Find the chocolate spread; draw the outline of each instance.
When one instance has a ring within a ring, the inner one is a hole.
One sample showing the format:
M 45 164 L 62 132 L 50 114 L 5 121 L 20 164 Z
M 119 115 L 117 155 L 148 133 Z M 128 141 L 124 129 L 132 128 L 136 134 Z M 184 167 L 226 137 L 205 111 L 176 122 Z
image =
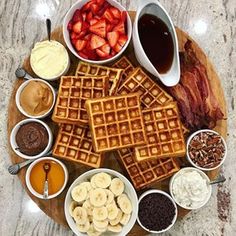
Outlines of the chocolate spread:
M 29 122 L 29 123 L 22 125 L 19 129 L 16 135 L 16 142 L 18 146 L 20 152 L 21 152 L 26 155 L 32 156 L 36 155 L 40 153 L 45 149 L 48 144 L 49 138 L 48 133 L 45 127 L 39 123 L 35 122 Z

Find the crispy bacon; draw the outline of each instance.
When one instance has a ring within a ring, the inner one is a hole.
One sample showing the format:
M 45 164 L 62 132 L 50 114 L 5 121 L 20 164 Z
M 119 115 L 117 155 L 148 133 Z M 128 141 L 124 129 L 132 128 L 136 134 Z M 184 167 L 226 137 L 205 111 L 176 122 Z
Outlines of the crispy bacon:
M 207 76 L 207 72 L 205 67 L 198 59 L 192 47 L 192 43 L 189 39 L 185 45 L 185 51 L 180 53 L 181 70 L 181 74 L 180 83 L 177 85 L 168 89 L 171 94 L 177 101 L 180 111 L 184 125 L 188 128 L 192 130 L 203 128 L 212 128 L 216 125 L 216 121 L 222 119 L 224 115 L 220 108 L 219 104 L 213 93 Z

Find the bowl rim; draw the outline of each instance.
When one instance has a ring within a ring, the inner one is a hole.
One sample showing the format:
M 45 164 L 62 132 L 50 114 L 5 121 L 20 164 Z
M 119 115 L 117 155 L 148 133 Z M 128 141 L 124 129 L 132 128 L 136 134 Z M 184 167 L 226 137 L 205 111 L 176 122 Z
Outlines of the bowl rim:
M 212 187 L 213 186 L 209 185 L 209 192 L 207 197 L 203 203 L 197 207 L 187 207 L 180 204 L 176 199 L 173 193 L 173 183 L 176 177 L 180 174 L 185 171 L 191 170 L 196 171 L 207 180 L 208 184 L 210 182 L 210 178 L 201 170 L 197 168 L 193 167 L 185 167 L 183 168 L 182 168 L 171 177 L 169 184 L 169 188 L 170 194 L 173 199 L 176 203 L 177 205 L 184 209 L 191 210 L 195 210 L 199 209 L 205 205 L 206 205 L 210 198 L 212 194 Z
M 172 203 L 174 206 L 175 210 L 175 214 L 173 220 L 172 218 L 172 223 L 165 229 L 158 231 L 150 230 L 145 227 L 140 221 L 138 215 L 137 218 L 138 224 L 146 231 L 152 233 L 160 234 L 161 233 L 168 231 L 175 223 L 177 219 L 178 213 L 178 211 L 176 203 L 172 197 L 166 192 L 162 190 L 158 189 L 152 189 L 145 191 L 139 198 L 138 203 L 146 196 L 150 194 L 155 193 L 161 194 L 165 196 L 169 199 L 170 199 Z
M 227 145 L 225 140 L 221 134 L 216 131 L 209 129 L 201 129 L 191 134 L 188 138 L 186 145 L 186 153 L 187 159 L 191 165 L 203 171 L 211 171 L 216 169 L 223 165 L 223 164 L 225 161 L 227 154 Z M 189 154 L 189 147 L 190 143 L 193 138 L 193 137 L 202 132 L 210 132 L 216 134 L 220 136 L 222 141 L 225 148 L 225 153 L 221 161 L 217 166 L 210 168 L 206 168 L 199 166 L 193 162 Z
M 66 57 L 67 63 L 65 68 L 61 73 L 54 77 L 50 78 L 46 78 L 41 76 L 36 73 L 33 66 L 32 67 L 31 55 L 31 53 L 29 58 L 30 66 L 33 71 L 40 79 L 48 81 L 53 81 L 59 79 L 59 78 L 67 73 L 70 67 L 70 59 L 69 54 L 66 48 L 63 44 L 56 40 L 51 39 L 50 41 L 56 42 L 57 43 L 62 46 L 65 50 L 66 53 Z M 45 41 L 49 41 L 47 40 L 43 40 L 36 43 L 40 43 Z M 32 48 L 31 52 L 32 54 L 32 50 L 33 50 Z
M 98 173 L 104 172 L 110 174 L 114 177 L 117 177 L 124 181 L 125 187 L 130 189 L 134 198 L 133 199 L 133 200 L 130 198 L 131 201 L 133 206 L 133 211 L 132 211 L 130 220 L 126 226 L 128 227 L 124 233 L 123 230 L 125 226 L 123 226 L 122 231 L 119 233 L 114 234 L 118 236 L 120 235 L 124 235 L 128 234 L 133 227 L 136 221 L 138 213 L 138 199 L 137 194 L 133 186 L 129 180 L 122 174 L 115 170 L 106 168 L 98 168 L 96 169 L 92 169 L 87 171 L 83 173 L 74 180 L 71 184 L 67 191 L 64 203 L 64 211 L 66 219 L 67 222 L 71 230 L 77 235 L 85 236 L 86 234 L 78 232 L 75 231 L 71 225 L 70 220 L 74 221 L 69 213 L 69 209 L 67 208 L 67 204 L 72 201 L 71 194 L 71 190 L 77 185 L 84 181 L 87 181 L 84 179 L 88 179 L 92 176 Z M 125 192 L 129 197 L 130 197 L 127 193 Z
M 53 136 L 52 132 L 50 128 L 46 123 L 41 120 L 33 118 L 30 118 L 22 120 L 15 125 L 11 131 L 10 138 L 10 144 L 13 151 L 19 156 L 25 159 L 36 159 L 43 156 L 44 155 L 49 151 L 52 145 L 53 141 Z M 22 153 L 16 149 L 17 147 L 16 141 L 15 139 L 17 132 L 19 129 L 21 125 L 26 124 L 31 122 L 35 122 L 39 123 L 44 126 L 47 131 L 48 135 L 48 143 L 44 150 L 38 154 L 33 156 L 30 156 Z
M 33 78 L 35 79 L 30 79 L 23 82 L 18 88 L 16 92 L 15 98 L 15 102 L 18 109 L 23 115 L 29 118 L 40 119 L 44 118 L 49 115 L 53 108 L 55 104 L 56 98 L 56 93 L 53 87 L 46 81 L 42 79 L 38 78 Z M 23 108 L 20 103 L 20 97 L 21 93 L 23 90 L 31 81 L 38 81 L 43 83 L 47 85 L 50 89 L 52 93 L 53 97 L 53 101 L 51 106 L 50 109 L 43 114 L 42 115 L 38 115 L 34 116 L 27 113 Z
M 42 194 L 40 194 L 34 190 L 31 184 L 30 179 L 30 175 L 32 170 L 35 165 L 41 161 L 46 160 L 51 160 L 57 162 L 63 169 L 65 177 L 63 186 L 62 187 L 59 191 L 51 195 L 50 194 L 46 200 L 54 198 L 60 194 L 62 193 L 62 192 L 65 188 L 68 181 L 68 170 L 64 163 L 63 163 L 57 159 L 53 157 L 47 156 L 45 157 L 43 157 L 39 158 L 31 163 L 26 172 L 25 176 L 26 184 L 28 189 L 32 194 L 38 198 L 43 199 L 44 199 Z
M 128 10 L 126 10 L 126 8 L 117 1 L 113 0 L 105 0 L 108 2 L 113 6 L 117 8 L 122 11 L 126 11 L 127 13 L 127 33 L 128 39 L 126 43 L 118 53 L 112 57 L 108 59 L 102 60 L 97 60 L 99 61 L 94 60 L 86 59 L 80 56 L 75 50 L 72 44 L 71 43 L 70 39 L 66 34 L 68 30 L 67 29 L 67 25 L 69 21 L 70 21 L 69 16 L 74 8 L 78 5 L 81 6 L 81 7 L 77 7 L 77 9 L 79 9 L 85 4 L 90 0 L 76 0 L 78 1 L 74 3 L 67 12 L 64 18 L 63 23 L 63 37 L 66 44 L 71 53 L 79 59 L 88 63 L 96 64 L 101 65 L 99 64 L 104 64 L 109 63 L 116 60 L 117 59 L 121 56 L 128 46 L 130 42 L 132 35 L 132 22 L 128 12 Z

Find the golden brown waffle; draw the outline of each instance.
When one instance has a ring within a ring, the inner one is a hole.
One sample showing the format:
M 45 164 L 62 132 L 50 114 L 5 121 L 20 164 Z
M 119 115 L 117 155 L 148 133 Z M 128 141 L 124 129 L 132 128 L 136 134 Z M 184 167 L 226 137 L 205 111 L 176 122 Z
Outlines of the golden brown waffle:
M 87 113 L 85 107 L 85 101 L 90 98 L 97 98 L 106 96 L 108 93 L 108 81 L 106 76 L 97 77 L 85 76 L 62 76 L 59 89 L 57 98 L 52 117 L 53 121 L 58 123 L 79 124 L 88 125 L 88 120 Z
M 144 128 L 144 124 L 140 106 L 139 95 L 136 93 L 132 93 L 127 95 L 112 96 L 98 99 L 90 99 L 86 101 L 86 107 L 88 114 L 89 119 L 89 123 L 92 134 L 94 149 L 97 152 L 102 152 L 121 148 L 141 145 L 146 142 L 146 136 Z
M 135 159 L 133 149 L 129 149 L 125 148 L 127 149 L 121 149 L 117 151 L 118 156 L 120 161 L 121 161 L 129 176 L 136 190 L 139 190 L 147 187 L 150 185 L 167 178 L 174 174 L 176 172 L 180 169 L 177 160 L 176 160 L 172 158 L 161 158 L 154 160 L 143 162 L 137 162 Z
M 140 95 L 141 101 L 143 106 L 148 108 L 151 107 L 155 107 L 155 106 L 168 104 L 169 102 L 173 101 L 173 98 L 166 92 L 156 83 L 139 67 L 138 67 L 129 75 L 123 83 L 119 84 L 119 87 L 117 91 L 118 94 L 128 94 L 131 92 L 138 92 Z
M 109 93 L 110 95 L 113 94 L 117 87 L 119 79 L 121 78 L 123 71 L 123 69 L 120 69 L 103 66 L 98 65 L 94 64 L 87 63 L 82 61 L 80 61 L 77 67 L 76 71 L 76 75 L 95 76 L 107 76 L 109 79 Z
M 67 160 L 77 162 L 91 167 L 98 168 L 101 166 L 102 160 L 102 154 L 94 152 L 92 144 L 91 134 L 88 127 L 74 125 L 68 124 L 62 124 L 59 129 L 57 137 L 55 144 L 53 148 L 53 155 Z
M 122 57 L 111 66 L 115 68 L 123 69 L 123 73 L 122 76 L 123 80 L 128 77 L 128 76 L 135 68 L 131 62 L 127 59 L 128 58 L 124 56 Z
M 179 117 L 177 105 L 174 101 L 168 104 L 168 105 L 155 108 L 144 109 L 142 112 L 143 114 L 146 132 L 147 138 L 147 144 L 139 147 L 135 147 L 135 156 L 137 161 L 145 161 L 162 157 L 180 157 L 185 155 L 186 150 L 185 146 L 185 142 L 182 130 L 182 125 Z

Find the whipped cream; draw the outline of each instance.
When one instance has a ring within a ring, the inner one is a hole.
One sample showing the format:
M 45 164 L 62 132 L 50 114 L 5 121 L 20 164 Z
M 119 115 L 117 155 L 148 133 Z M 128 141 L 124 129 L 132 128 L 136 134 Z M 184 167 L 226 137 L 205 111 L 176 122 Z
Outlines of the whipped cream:
M 62 75 L 66 70 L 68 66 L 69 60 L 68 54 L 67 51 L 63 45 L 56 41 L 51 40 L 51 41 L 45 40 L 47 41 L 37 42 L 31 52 L 30 61 L 31 66 L 34 72 L 40 77 L 44 79 L 54 79 Z
M 191 208 L 198 208 L 202 206 L 208 198 L 210 193 L 210 188 L 209 183 L 208 183 L 206 178 L 199 173 L 198 171 L 194 170 L 184 170 L 178 173 L 174 179 L 172 185 L 172 191 L 177 203 L 182 206 L 184 207 Z

